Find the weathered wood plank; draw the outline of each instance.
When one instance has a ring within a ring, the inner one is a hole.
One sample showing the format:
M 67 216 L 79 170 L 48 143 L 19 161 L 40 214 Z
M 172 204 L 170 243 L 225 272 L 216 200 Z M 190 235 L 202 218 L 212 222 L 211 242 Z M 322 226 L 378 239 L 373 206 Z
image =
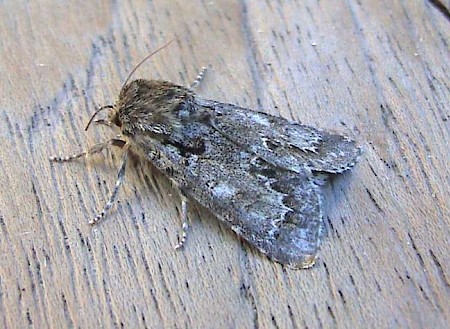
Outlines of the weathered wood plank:
M 450 210 L 449 135 L 449 18 L 430 1 L 207 1 L 95 2 L 45 0 L 36 2 L 5 1 L 0 8 L 1 132 L 0 226 L 0 326 L 5 328 L 42 327 L 213 327 L 282 327 L 336 327 L 409 328 L 442 327 L 450 321 L 450 277 L 448 248 Z M 180 224 L 178 211 L 180 204 L 177 191 L 150 166 L 135 161 L 128 170 L 118 203 L 106 221 L 93 228 L 86 223 L 103 205 L 113 186 L 121 156 L 119 150 L 87 160 L 63 165 L 48 163 L 48 155 L 72 153 L 112 136 L 106 127 L 84 133 L 83 128 L 96 106 L 113 101 L 127 72 L 138 60 L 182 31 L 177 41 L 141 68 L 135 77 L 160 78 L 188 85 L 202 65 L 212 66 L 198 92 L 206 97 L 237 104 L 353 136 L 364 146 L 364 155 L 355 170 L 334 180 L 326 190 L 327 233 L 317 265 L 309 271 L 291 271 L 267 260 L 222 226 L 204 210 L 191 211 L 192 227 L 184 251 L 173 251 Z

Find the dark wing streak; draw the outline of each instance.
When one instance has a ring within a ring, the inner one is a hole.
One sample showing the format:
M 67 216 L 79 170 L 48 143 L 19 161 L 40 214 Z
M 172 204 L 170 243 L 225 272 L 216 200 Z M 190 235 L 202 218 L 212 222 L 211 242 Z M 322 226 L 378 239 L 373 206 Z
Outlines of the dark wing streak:
M 196 97 L 197 105 L 209 109 L 212 113 L 214 127 L 227 136 L 236 136 L 235 131 L 244 131 L 246 135 L 239 135 L 240 140 L 236 142 L 242 145 L 246 145 L 248 150 L 260 156 L 269 162 L 295 172 L 302 172 L 306 166 L 313 171 L 332 173 L 340 173 L 350 168 L 356 163 L 361 151 L 353 141 L 344 136 L 329 133 L 312 127 L 291 122 L 287 120 L 267 114 L 250 110 L 233 105 L 203 99 Z
M 313 182 L 306 171 L 293 172 L 269 163 L 260 157 L 235 144 L 206 123 L 195 121 L 184 125 L 180 134 L 184 137 L 184 141 L 171 141 L 170 137 L 164 141 L 153 139 L 147 134 L 134 135 L 132 141 L 140 149 L 144 150 L 145 155 L 157 168 L 166 173 L 170 172 L 170 177 L 186 195 L 207 208 L 218 218 L 224 222 L 239 235 L 274 260 L 293 268 L 305 268 L 313 265 L 319 245 L 323 222 L 321 210 L 321 195 L 319 187 Z M 200 139 L 205 141 L 204 149 L 201 154 L 191 154 L 187 150 Z M 159 151 L 159 155 L 148 147 L 152 145 Z M 167 171 L 167 163 L 173 163 L 171 170 Z

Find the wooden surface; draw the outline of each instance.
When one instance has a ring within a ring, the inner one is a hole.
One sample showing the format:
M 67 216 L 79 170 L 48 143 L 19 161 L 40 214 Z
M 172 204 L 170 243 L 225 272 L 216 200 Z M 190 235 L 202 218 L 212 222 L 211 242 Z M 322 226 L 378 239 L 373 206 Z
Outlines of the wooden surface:
M 239 1 L 216 0 L 168 1 L 9 1 L 0 4 L 0 91 L 1 173 L 0 212 L 0 328 L 124 327 L 173 328 L 444 328 L 450 321 L 449 193 L 450 177 L 450 109 L 449 2 L 409 0 Z M 191 210 L 192 225 L 184 251 L 173 251 L 180 225 L 178 192 L 149 165 L 135 162 L 130 166 L 118 202 L 104 222 L 93 228 L 87 223 L 104 204 L 115 182 L 121 151 L 114 151 L 83 161 L 60 165 L 48 163 L 49 155 L 70 154 L 111 136 L 111 130 L 97 126 L 86 134 L 83 127 L 97 106 L 113 102 L 126 74 L 139 59 L 180 33 L 178 40 L 142 67 L 135 77 L 160 78 L 188 85 L 202 65 L 211 66 L 199 91 L 203 96 L 252 108 L 352 136 L 364 147 L 364 155 L 354 170 L 335 179 L 326 189 L 326 212 L 327 234 L 314 269 L 299 271 L 288 270 L 262 256 L 222 226 L 204 210 Z

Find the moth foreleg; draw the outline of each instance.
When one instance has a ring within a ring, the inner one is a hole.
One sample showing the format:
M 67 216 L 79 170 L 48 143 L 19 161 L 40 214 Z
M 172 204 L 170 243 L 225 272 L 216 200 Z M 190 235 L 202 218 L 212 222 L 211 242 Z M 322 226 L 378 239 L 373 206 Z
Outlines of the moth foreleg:
M 186 196 L 182 195 L 182 201 L 181 199 L 182 205 L 182 215 L 181 213 L 182 221 L 182 228 L 181 237 L 179 237 L 179 241 L 177 245 L 173 248 L 178 249 L 182 248 L 186 240 L 188 227 L 189 227 L 188 220 L 188 213 L 187 215 L 188 209 L 188 200 Z
M 108 211 L 112 206 L 117 196 L 120 187 L 123 181 L 125 175 L 125 171 L 128 157 L 128 149 L 127 145 L 124 145 L 126 148 L 122 158 L 122 163 L 118 173 L 118 176 L 115 184 L 114 189 L 108 201 L 104 207 L 100 214 L 97 215 L 94 219 L 90 220 L 89 224 L 94 224 L 103 219 Z
M 86 157 L 94 154 L 99 153 L 107 147 L 111 145 L 120 147 L 122 148 L 126 143 L 125 141 L 118 139 L 114 138 L 105 142 L 96 144 L 87 150 L 82 152 L 78 154 L 74 154 L 69 156 L 62 157 L 56 156 L 52 156 L 48 159 L 51 161 L 58 162 L 66 162 L 75 160 L 81 157 L 86 156 Z
M 199 73 L 194 81 L 189 87 L 191 89 L 193 89 L 197 88 L 203 79 L 205 71 L 206 71 L 206 67 L 202 67 L 201 71 Z

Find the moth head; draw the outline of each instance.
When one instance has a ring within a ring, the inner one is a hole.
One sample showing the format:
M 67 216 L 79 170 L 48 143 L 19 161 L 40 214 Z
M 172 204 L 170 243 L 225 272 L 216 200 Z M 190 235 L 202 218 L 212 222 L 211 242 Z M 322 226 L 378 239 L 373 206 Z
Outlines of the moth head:
M 167 43 L 156 50 L 152 52 L 139 62 L 129 74 L 125 80 L 122 86 L 119 98 L 115 105 L 107 105 L 103 106 L 96 111 L 92 116 L 89 121 L 85 129 L 86 132 L 94 119 L 97 115 L 99 113 L 105 110 L 109 110 L 108 116 L 107 120 L 102 119 L 93 121 L 100 124 L 104 124 L 110 126 L 113 124 L 121 128 L 122 124 L 119 118 L 120 104 L 121 99 L 123 98 L 122 95 L 126 94 L 128 87 L 134 83 L 132 81 L 129 85 L 128 82 L 135 71 L 146 61 L 155 54 L 165 48 L 173 42 L 173 39 Z

